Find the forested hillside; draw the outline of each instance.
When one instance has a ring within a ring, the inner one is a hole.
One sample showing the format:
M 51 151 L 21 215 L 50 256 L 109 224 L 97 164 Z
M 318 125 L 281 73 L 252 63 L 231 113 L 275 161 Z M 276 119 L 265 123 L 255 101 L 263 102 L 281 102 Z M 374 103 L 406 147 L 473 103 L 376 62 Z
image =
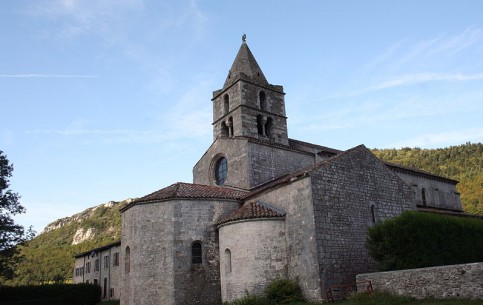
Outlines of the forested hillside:
M 460 182 L 457 186 L 457 190 L 461 193 L 461 199 L 465 212 L 475 214 L 483 214 L 483 143 L 467 143 L 459 146 L 452 146 L 448 148 L 428 149 L 413 148 L 393 149 L 373 149 L 372 152 L 380 159 L 394 163 L 417 168 L 442 176 L 456 180 Z
M 73 216 L 60 219 L 48 225 L 43 232 L 21 248 L 21 262 L 16 272 L 16 277 L 7 284 L 36 284 L 58 282 L 68 282 L 72 279 L 74 259 L 72 255 L 119 240 L 121 236 L 121 218 L 119 209 L 129 203 L 131 199 L 118 202 L 109 202 L 86 210 Z
M 51 224 L 40 234 L 31 241 L 21 251 L 24 258 L 18 268 L 16 278 L 8 283 L 12 284 L 32 284 L 68 281 L 72 279 L 74 259 L 72 255 L 119 240 L 121 236 L 121 218 L 119 209 L 132 200 L 126 200 L 121 202 L 111 202 L 91 208 L 73 216 L 57 220 Z M 414 148 L 392 149 L 376 149 L 372 150 L 374 154 L 383 160 L 422 169 L 429 172 L 459 181 L 458 190 L 461 194 L 462 203 L 466 212 L 483 214 L 483 143 L 474 144 L 468 143 L 463 145 L 440 149 L 424 149 Z

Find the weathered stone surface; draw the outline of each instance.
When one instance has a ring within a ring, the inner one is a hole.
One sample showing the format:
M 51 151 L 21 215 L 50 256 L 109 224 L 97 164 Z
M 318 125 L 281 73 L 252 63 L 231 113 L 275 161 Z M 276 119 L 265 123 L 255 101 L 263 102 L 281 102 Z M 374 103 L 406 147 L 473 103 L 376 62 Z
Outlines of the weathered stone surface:
M 273 219 L 255 219 L 231 222 L 221 226 L 219 230 L 220 234 L 220 257 L 221 291 L 223 301 L 231 301 L 245 296 L 248 290 L 251 294 L 261 295 L 267 284 L 277 278 L 282 278 L 287 276 L 287 266 L 285 228 L 285 224 L 284 219 L 277 218 Z
M 371 281 L 375 291 L 386 291 L 393 294 L 409 296 L 420 299 L 425 298 L 429 298 L 444 299 L 449 298 L 472 299 L 478 299 L 483 300 L 483 263 L 477 263 L 456 265 L 404 270 L 361 274 L 357 275 L 357 282 L 360 283 L 358 289 L 364 291 L 363 282 Z
M 365 147 L 359 146 L 332 159 L 324 165 L 320 166 L 312 172 L 312 187 L 318 259 L 320 268 L 321 285 L 325 288 L 331 285 L 350 284 L 354 282 L 356 274 L 375 269 L 375 263 L 369 256 L 364 244 L 368 228 L 378 221 L 382 221 L 400 214 L 405 210 L 415 210 L 414 194 L 410 187 L 392 172 Z
M 126 272 L 126 261 L 120 267 L 124 270 L 121 300 L 121 304 L 200 304 L 209 305 L 221 303 L 219 267 L 219 257 L 218 234 L 216 228 L 216 222 L 222 217 L 238 208 L 239 202 L 232 200 L 200 200 L 174 199 L 165 201 L 136 205 L 123 212 L 123 227 L 122 246 L 125 254 L 126 248 L 130 247 L 130 272 Z M 192 246 L 194 242 L 200 242 L 202 246 L 202 264 L 192 264 Z

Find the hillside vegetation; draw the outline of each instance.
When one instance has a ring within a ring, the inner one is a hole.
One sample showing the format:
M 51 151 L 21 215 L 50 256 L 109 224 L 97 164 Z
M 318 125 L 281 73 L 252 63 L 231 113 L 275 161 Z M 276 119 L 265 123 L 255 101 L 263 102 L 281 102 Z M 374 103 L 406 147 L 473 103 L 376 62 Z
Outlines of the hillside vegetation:
M 119 202 L 111 202 L 91 208 L 73 216 L 57 220 L 46 227 L 44 231 L 22 248 L 21 253 L 25 259 L 21 263 L 14 279 L 7 282 L 12 285 L 21 284 L 35 284 L 70 281 L 72 277 L 74 260 L 73 255 L 119 240 L 121 236 L 121 217 L 119 209 L 131 201 L 130 199 Z M 376 149 L 372 150 L 374 154 L 383 160 L 417 168 L 459 181 L 458 190 L 461 194 L 462 203 L 466 212 L 483 214 L 483 144 L 467 144 L 440 149 L 424 149 L 414 148 L 392 149 Z
M 9 281 L 9 285 L 20 285 L 71 282 L 74 263 L 73 255 L 110 243 L 120 240 L 121 234 L 121 217 L 119 209 L 129 203 L 131 199 L 118 202 L 109 202 L 86 210 L 75 215 L 57 220 L 46 227 L 43 232 L 21 248 L 21 256 L 24 258 L 17 269 L 15 278 Z
M 461 200 L 465 212 L 475 214 L 483 214 L 483 143 L 468 143 L 461 145 L 447 148 L 429 149 L 412 148 L 392 149 L 373 149 L 372 152 L 379 158 L 385 161 L 417 168 L 427 171 L 431 173 L 459 181 L 457 189 L 461 194 Z

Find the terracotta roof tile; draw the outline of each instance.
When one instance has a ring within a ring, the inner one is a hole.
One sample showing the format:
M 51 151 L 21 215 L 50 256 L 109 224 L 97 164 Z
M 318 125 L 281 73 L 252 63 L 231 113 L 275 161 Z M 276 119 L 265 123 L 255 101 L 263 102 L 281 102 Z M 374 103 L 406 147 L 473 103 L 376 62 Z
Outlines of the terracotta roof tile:
M 137 199 L 122 209 L 121 212 L 122 212 L 137 204 L 177 198 L 180 199 L 225 199 L 238 200 L 242 198 L 247 192 L 224 187 L 195 184 L 178 182 L 162 189 Z
M 221 219 L 217 224 L 220 225 L 228 222 L 247 219 L 268 218 L 279 218 L 284 217 L 286 213 L 281 210 L 259 201 L 255 202 L 251 202 L 244 204 L 241 208 L 237 210 L 233 213 Z

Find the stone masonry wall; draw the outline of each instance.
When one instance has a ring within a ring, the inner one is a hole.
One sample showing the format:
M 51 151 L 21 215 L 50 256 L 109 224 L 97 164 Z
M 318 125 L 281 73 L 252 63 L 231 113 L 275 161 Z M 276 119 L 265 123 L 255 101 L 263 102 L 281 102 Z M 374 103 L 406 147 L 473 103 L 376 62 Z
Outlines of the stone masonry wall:
M 420 299 L 427 298 L 443 299 L 448 298 L 475 299 L 483 300 L 483 263 L 477 263 L 456 265 L 404 270 L 384 272 L 361 274 L 357 275 L 357 282 L 364 282 L 371 281 L 375 291 L 386 291 L 393 294 L 409 296 Z M 361 284 L 360 290 L 364 289 Z
M 121 305 L 154 304 L 167 305 L 194 304 L 215 305 L 221 303 L 219 271 L 219 259 L 218 236 L 215 224 L 221 217 L 239 208 L 239 203 L 234 201 L 182 200 L 167 201 L 136 205 L 123 212 L 123 227 L 122 244 L 123 250 L 130 247 L 130 271 L 126 272 L 126 263 L 122 261 L 121 268 L 123 272 L 121 300 Z M 202 246 L 202 264 L 192 264 L 192 242 L 200 242 Z
M 274 189 L 268 192 L 249 199 L 248 201 L 261 201 L 286 211 L 285 225 L 286 229 L 287 259 L 287 273 L 290 278 L 297 278 L 302 289 L 305 298 L 311 301 L 321 301 L 322 293 L 320 283 L 316 244 L 315 239 L 315 223 L 313 211 L 311 185 L 311 181 L 310 177 L 305 177 L 282 187 Z
M 122 250 L 121 271 L 122 275 L 121 292 L 121 305 L 136 305 L 153 304 L 174 305 L 174 281 L 173 258 L 174 247 L 173 242 L 174 228 L 173 224 L 174 206 L 165 202 L 154 203 L 134 206 L 122 213 Z M 126 250 L 129 246 L 130 252 L 130 259 L 126 259 Z M 125 266 L 129 261 L 129 267 Z
M 174 254 L 175 304 L 181 305 L 188 304 L 212 305 L 221 304 L 220 269 L 219 246 L 219 238 L 218 231 L 215 224 L 222 217 L 236 210 L 240 206 L 239 203 L 232 201 L 180 200 L 175 203 L 173 219 L 174 227 Z M 192 244 L 195 242 L 201 242 L 202 246 L 202 264 L 192 264 Z
M 284 219 L 254 219 L 250 220 L 234 222 L 226 224 L 219 228 L 220 240 L 220 260 L 221 282 L 221 292 L 223 302 L 229 302 L 245 296 L 247 292 L 251 294 L 261 295 L 268 283 L 277 278 L 284 278 L 287 274 L 287 262 L 286 257 L 287 251 L 285 233 L 285 224 Z
M 248 148 L 250 167 L 250 185 L 253 186 L 259 185 L 265 182 L 308 166 L 314 164 L 315 160 L 315 155 L 306 154 L 274 146 L 269 146 L 257 143 L 249 143 L 249 150 Z
M 461 201 L 456 189 L 456 185 L 448 182 L 444 182 L 440 180 L 432 179 L 416 174 L 412 175 L 408 173 L 400 172 L 396 171 L 395 173 L 409 185 L 412 187 L 416 195 L 416 200 L 418 205 L 424 205 L 432 207 L 462 211 Z M 425 198 L 425 202 L 423 202 L 422 193 L 424 187 Z
M 357 274 L 375 270 L 375 263 L 369 256 L 365 246 L 365 240 L 368 228 L 375 222 L 384 220 L 395 216 L 406 210 L 412 210 L 416 209 L 413 190 L 387 168 L 363 146 L 359 146 L 351 151 L 335 158 L 312 173 L 312 187 L 316 228 L 316 236 L 318 259 L 320 267 L 320 275 L 324 291 L 329 286 L 339 284 L 353 284 Z
M 226 186 L 232 186 L 247 189 L 249 188 L 248 159 L 248 150 L 247 139 L 233 138 L 218 138 L 211 146 L 193 168 L 193 182 L 197 184 L 216 185 L 214 173 L 216 160 L 220 156 L 226 157 L 228 166 L 227 171 L 227 179 L 225 183 Z

